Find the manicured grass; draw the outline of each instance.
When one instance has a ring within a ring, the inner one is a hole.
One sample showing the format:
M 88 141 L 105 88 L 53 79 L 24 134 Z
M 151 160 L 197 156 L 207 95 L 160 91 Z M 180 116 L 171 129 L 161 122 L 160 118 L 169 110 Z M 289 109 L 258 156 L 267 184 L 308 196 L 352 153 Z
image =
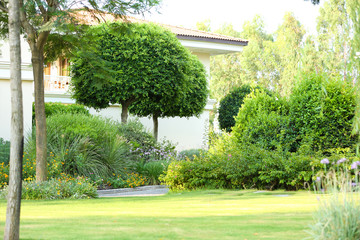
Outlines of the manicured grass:
M 254 193 L 254 191 L 238 191 L 208 190 L 204 191 L 173 193 L 163 196 L 151 197 L 104 198 L 98 199 L 42 201 L 23 201 L 21 216 L 21 239 L 150 239 L 225 239 L 273 239 L 280 240 L 301 239 L 307 236 L 305 231 L 312 220 L 312 213 L 317 207 L 316 196 L 304 191 L 296 192 L 283 192 L 279 191 L 260 193 Z M 3 235 L 5 219 L 6 203 L 3 199 L 0 203 L 0 235 Z

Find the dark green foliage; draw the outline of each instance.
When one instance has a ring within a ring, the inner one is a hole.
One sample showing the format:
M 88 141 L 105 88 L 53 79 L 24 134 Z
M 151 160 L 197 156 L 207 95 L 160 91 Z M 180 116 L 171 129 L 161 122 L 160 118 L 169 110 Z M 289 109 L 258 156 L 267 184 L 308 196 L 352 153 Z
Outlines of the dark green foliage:
M 333 148 L 342 148 L 354 146 L 356 140 L 356 136 L 351 136 L 352 124 L 355 112 L 355 96 L 352 87 L 348 84 L 340 80 L 334 79 L 327 79 L 325 75 L 305 74 L 300 77 L 299 83 L 294 88 L 293 92 L 288 99 L 275 95 L 269 95 L 261 91 L 255 94 L 250 95 L 244 99 L 244 103 L 236 119 L 236 124 L 233 128 L 233 134 L 240 143 L 247 144 L 254 144 L 265 149 L 270 150 L 281 148 L 285 151 L 297 152 L 302 145 L 308 145 L 309 152 L 324 151 Z
M 264 113 L 266 112 L 259 112 L 251 121 L 247 127 L 242 133 L 241 138 L 241 142 L 245 144 L 248 143 L 253 144 L 267 150 L 274 150 L 279 149 L 289 150 L 289 142 L 287 142 L 287 131 L 289 124 L 289 117 L 280 115 L 276 112 Z
M 118 128 L 115 123 L 109 120 L 85 114 L 79 114 L 63 113 L 53 115 L 47 119 L 47 142 L 48 156 L 54 158 L 63 163 L 62 168 L 63 172 L 73 175 L 77 174 L 87 176 L 94 174 L 104 177 L 110 176 L 114 173 L 118 172 L 130 162 L 130 147 L 125 138 L 120 135 L 117 130 Z M 35 137 L 34 134 L 28 138 L 25 151 L 29 154 L 31 159 L 35 159 Z
M 220 101 L 219 114 L 218 121 L 219 119 L 219 124 L 221 129 L 225 129 L 227 132 L 231 132 L 231 128 L 236 125 L 235 124 L 235 115 L 236 117 L 240 108 L 243 103 L 243 99 L 252 91 L 252 88 L 248 85 L 243 85 L 243 86 L 236 88 L 235 88 Z
M 139 106 L 146 101 L 148 103 L 161 104 L 162 108 L 170 104 L 182 104 L 184 96 L 188 101 L 188 95 L 196 93 L 199 89 L 192 89 L 187 92 L 183 90 L 192 80 L 198 81 L 196 73 L 204 77 L 204 70 L 197 73 L 198 69 L 204 69 L 194 59 L 171 32 L 153 24 L 113 23 L 109 25 L 101 25 L 91 29 L 95 36 L 92 48 L 79 51 L 76 57 L 72 59 L 73 63 L 72 72 L 73 95 L 77 102 L 96 108 L 105 108 L 111 103 L 119 103 L 128 107 L 136 101 Z M 176 115 L 187 114 L 186 108 Z M 203 99 L 196 103 L 203 107 Z M 152 109 L 151 105 L 147 105 L 147 109 Z
M 352 86 L 337 79 L 329 79 L 322 75 L 305 74 L 301 76 L 299 81 L 289 98 L 282 98 L 274 94 L 270 95 L 262 91 L 253 92 L 247 96 L 236 118 L 236 123 L 231 134 L 225 133 L 212 141 L 209 151 L 205 154 L 190 160 L 179 160 L 171 163 L 166 174 L 162 178 L 172 189 L 217 188 L 247 188 L 270 189 L 284 188 L 289 190 L 300 189 L 307 183 L 312 183 L 312 176 L 327 167 L 319 162 L 325 156 L 338 168 L 337 160 L 345 157 L 349 159 L 343 164 L 348 170 L 352 162 L 356 161 L 352 148 L 356 140 L 356 136 L 350 136 L 355 107 L 355 96 Z
M 355 110 L 356 103 L 355 98 L 354 91 L 351 85 L 338 79 L 329 79 L 324 75 L 307 74 L 301 76 L 301 81 L 295 87 L 290 99 L 290 130 L 292 137 L 296 143 L 296 149 L 300 146 L 303 139 L 308 138 L 312 140 L 312 148 L 314 151 L 338 148 L 352 147 L 356 141 L 356 136 L 351 136 L 352 126 Z
M 187 54 L 185 61 L 187 61 L 188 65 L 184 70 L 185 76 L 185 85 L 181 86 L 181 87 L 176 94 L 180 94 L 178 102 L 174 97 L 174 95 L 168 92 L 149 93 L 148 97 L 135 102 L 130 108 L 130 112 L 135 114 L 138 116 L 149 116 L 151 115 L 159 117 L 185 117 L 198 116 L 203 111 L 207 101 L 208 91 L 207 87 L 206 72 L 204 67 L 197 57 L 189 54 Z M 166 75 L 162 75 L 162 77 L 166 77 Z
M 168 162 L 174 151 L 174 146 L 170 143 L 166 141 L 157 143 L 152 135 L 146 131 L 143 125 L 137 121 L 130 121 L 126 124 L 119 123 L 108 119 L 86 114 L 80 114 L 62 113 L 53 115 L 47 119 L 47 144 L 49 160 L 60 164 L 60 171 L 72 175 L 77 175 L 89 177 L 95 177 L 98 179 L 108 179 L 113 178 L 114 174 L 121 175 L 130 170 L 136 170 L 135 166 L 139 164 L 145 165 L 149 162 L 159 162 L 160 165 L 166 162 Z M 35 137 L 34 132 L 27 140 L 25 151 L 28 159 L 35 159 Z M 150 178 L 154 184 L 158 179 L 153 177 L 158 168 L 150 164 L 147 170 L 142 173 Z M 58 177 L 56 176 L 51 176 L 51 171 L 49 170 L 50 177 Z
M 67 104 L 51 102 L 49 103 L 45 103 L 45 113 L 46 117 L 49 117 L 55 114 L 67 113 L 74 114 L 81 114 L 90 115 L 89 110 L 84 107 L 83 105 L 75 104 Z M 32 114 L 32 120 L 35 125 L 35 110 L 34 105 L 33 103 Z
M 144 149 L 150 149 L 150 148 L 155 146 L 156 142 L 154 138 L 151 133 L 148 132 L 145 128 L 139 121 L 138 121 L 133 120 L 129 121 L 125 124 L 119 124 L 118 127 L 118 131 L 120 135 L 126 139 L 128 143 L 130 143 L 133 149 L 139 148 Z
M 0 138 L 0 163 L 8 164 L 9 163 L 10 155 L 10 142 L 8 141 L 3 140 L 5 139 Z
M 305 182 L 310 182 L 313 173 L 311 163 L 312 159 L 310 156 L 296 155 L 285 155 L 281 152 L 275 151 L 268 151 L 253 145 L 244 146 L 238 145 L 234 145 L 231 150 L 225 153 L 218 152 L 214 154 L 208 154 L 201 157 L 196 157 L 193 161 L 188 160 L 174 161 L 169 165 L 167 173 L 161 179 L 172 189 L 220 188 L 237 189 L 245 189 L 252 188 L 272 190 L 282 188 L 289 190 L 299 189 L 303 188 Z
M 236 124 L 233 128 L 232 134 L 237 140 L 239 142 L 245 145 L 250 144 L 254 144 L 268 150 L 273 150 L 279 148 L 289 149 L 289 144 L 287 136 L 287 131 L 289 123 L 289 117 L 287 116 L 289 107 L 285 99 L 275 94 L 270 95 L 262 90 L 257 90 L 244 99 L 244 103 L 236 117 Z

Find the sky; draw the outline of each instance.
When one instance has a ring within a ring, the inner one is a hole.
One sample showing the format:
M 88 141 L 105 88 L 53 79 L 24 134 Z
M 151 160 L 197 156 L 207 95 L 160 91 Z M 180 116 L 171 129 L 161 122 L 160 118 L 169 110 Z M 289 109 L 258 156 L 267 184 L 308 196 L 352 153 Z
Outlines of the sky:
M 196 23 L 210 18 L 212 31 L 219 29 L 222 24 L 227 23 L 232 23 L 236 31 L 240 31 L 245 21 L 251 21 L 256 14 L 260 15 L 263 19 L 265 23 L 267 32 L 271 33 L 275 31 L 281 23 L 286 12 L 293 12 L 295 16 L 303 25 L 308 33 L 312 34 L 316 33 L 316 19 L 319 14 L 319 9 L 325 0 L 321 1 L 320 6 L 311 4 L 311 1 L 297 0 L 162 0 L 162 4 L 144 17 L 147 20 L 195 29 Z

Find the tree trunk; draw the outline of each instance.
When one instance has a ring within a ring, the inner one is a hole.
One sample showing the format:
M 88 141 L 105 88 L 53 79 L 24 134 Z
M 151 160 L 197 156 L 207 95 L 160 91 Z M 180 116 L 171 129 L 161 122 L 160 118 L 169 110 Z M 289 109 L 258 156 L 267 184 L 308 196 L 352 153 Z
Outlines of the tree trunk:
M 125 101 L 121 103 L 122 109 L 121 118 L 121 122 L 123 123 L 127 123 L 128 113 L 128 109 L 131 103 L 132 102 L 126 101 Z
M 36 181 L 38 182 L 47 181 L 47 159 L 46 161 L 47 153 L 46 126 L 45 106 L 44 97 L 44 71 L 43 67 L 44 63 L 44 53 L 42 48 L 38 49 L 32 49 L 32 60 L 34 80 L 35 104 L 35 111 L 36 133 Z
M 10 162 L 9 183 L 7 201 L 6 221 L 5 225 L 4 236 L 5 240 L 11 239 L 12 240 L 19 239 L 20 214 L 21 198 L 21 179 L 22 169 L 23 147 L 23 104 L 22 95 L 21 72 L 21 56 L 20 41 L 19 0 L 9 0 L 9 33 L 10 55 L 10 76 L 11 98 L 11 105 L 12 113 L 11 115 Z
M 157 114 L 153 114 L 153 134 L 156 141 L 158 141 L 158 116 Z

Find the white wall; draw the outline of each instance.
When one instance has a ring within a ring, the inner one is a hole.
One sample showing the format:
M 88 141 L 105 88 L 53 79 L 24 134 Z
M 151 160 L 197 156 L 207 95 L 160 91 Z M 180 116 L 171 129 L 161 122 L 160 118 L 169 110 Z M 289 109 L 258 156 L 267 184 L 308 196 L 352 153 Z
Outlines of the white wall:
M 0 80 L 0 111 L 1 115 L 0 120 L 0 137 L 6 140 L 10 140 L 10 132 L 11 110 L 11 105 L 10 86 L 10 82 L 7 78 L 7 80 Z M 24 128 L 25 134 L 31 130 L 32 116 L 33 89 L 33 81 L 22 81 L 23 97 L 24 121 Z
M 158 134 L 159 140 L 166 139 L 177 145 L 177 149 L 180 150 L 196 148 L 203 148 L 205 145 L 204 139 L 205 139 L 208 127 L 209 117 L 209 109 L 205 109 L 203 113 L 198 118 L 194 117 L 186 118 L 181 118 L 177 117 L 173 118 L 159 118 Z M 90 109 L 90 114 L 98 115 L 110 118 L 119 122 L 121 121 L 121 107 L 114 105 L 114 106 L 98 111 L 93 110 L 95 109 Z M 153 123 L 152 119 L 146 118 L 139 118 L 140 121 L 145 127 L 148 131 L 152 132 L 153 127 Z M 131 117 L 128 119 L 135 119 L 135 117 Z M 211 106 L 212 102 L 211 104 L 210 102 L 209 107 Z
M 10 138 L 11 106 L 10 87 L 10 70 L 9 72 L 10 64 L 10 60 L 9 45 L 7 41 L 1 42 L 0 51 L 0 137 L 9 140 Z M 33 90 L 33 75 L 31 65 L 31 54 L 26 43 L 23 39 L 21 43 L 22 67 L 22 83 L 23 97 L 24 119 L 24 130 L 28 132 L 31 128 L 32 114 Z

